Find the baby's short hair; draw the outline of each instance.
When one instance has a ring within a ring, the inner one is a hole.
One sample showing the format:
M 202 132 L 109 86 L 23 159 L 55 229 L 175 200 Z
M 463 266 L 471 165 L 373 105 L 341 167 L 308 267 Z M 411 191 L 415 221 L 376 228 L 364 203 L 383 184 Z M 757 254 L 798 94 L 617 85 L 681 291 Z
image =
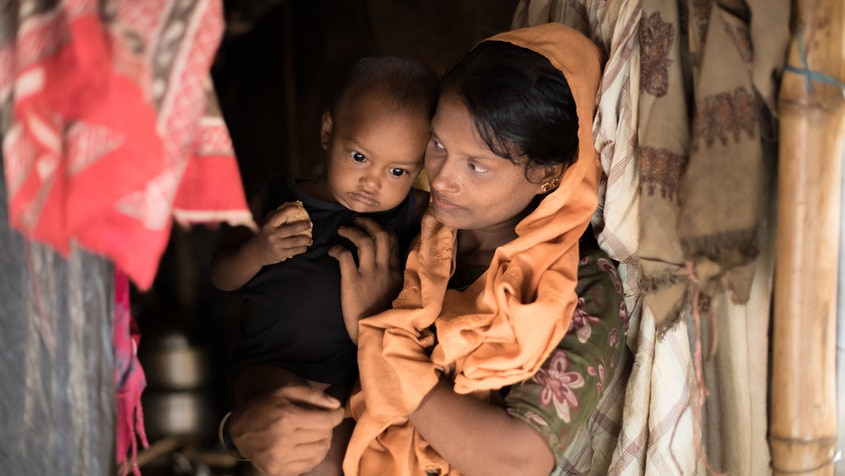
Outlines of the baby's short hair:
M 385 101 L 385 105 L 395 110 L 426 114 L 428 118 L 432 117 L 436 106 L 438 78 L 433 71 L 418 61 L 407 57 L 396 55 L 377 55 L 360 59 L 350 69 L 345 82 L 333 102 L 331 110 L 334 116 L 344 106 L 351 102 L 368 95 L 378 95 Z

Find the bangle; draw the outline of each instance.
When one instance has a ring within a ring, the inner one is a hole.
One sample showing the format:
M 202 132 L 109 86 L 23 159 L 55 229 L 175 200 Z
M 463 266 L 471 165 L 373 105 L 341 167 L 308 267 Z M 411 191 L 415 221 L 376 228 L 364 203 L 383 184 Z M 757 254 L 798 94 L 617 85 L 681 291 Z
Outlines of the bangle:
M 231 411 L 224 415 L 218 427 L 218 438 L 221 448 L 227 453 L 240 461 L 249 461 L 249 459 L 244 457 L 238 450 L 231 438 L 229 431 L 229 419 L 232 413 Z

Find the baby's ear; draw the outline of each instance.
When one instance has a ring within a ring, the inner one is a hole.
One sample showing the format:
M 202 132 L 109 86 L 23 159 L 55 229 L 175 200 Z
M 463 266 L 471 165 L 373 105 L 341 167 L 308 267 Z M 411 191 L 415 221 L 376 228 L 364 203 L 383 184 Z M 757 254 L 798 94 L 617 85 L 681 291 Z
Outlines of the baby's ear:
M 321 131 L 321 146 L 323 150 L 327 150 L 329 143 L 331 139 L 333 124 L 332 117 L 330 111 L 325 111 L 322 116 Z

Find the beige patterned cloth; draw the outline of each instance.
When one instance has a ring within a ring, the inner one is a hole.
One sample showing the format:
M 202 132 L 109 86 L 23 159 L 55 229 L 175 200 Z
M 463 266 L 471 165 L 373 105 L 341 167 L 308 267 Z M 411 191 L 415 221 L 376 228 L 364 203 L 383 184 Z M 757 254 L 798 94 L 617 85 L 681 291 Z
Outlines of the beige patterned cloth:
M 644 306 L 652 308 L 658 326 L 663 331 L 686 316 L 693 288 L 687 275 L 686 262 L 693 264 L 698 285 L 707 300 L 728 289 L 737 303 L 748 301 L 755 259 L 759 253 L 759 231 L 762 199 L 771 173 L 764 161 L 765 126 L 770 124 L 778 72 L 782 69 L 788 37 L 788 2 L 689 0 L 682 4 L 685 11 L 681 16 L 676 2 L 644 0 L 641 39 L 643 47 L 639 153 L 641 197 L 640 244 L 639 253 L 643 276 Z M 679 49 L 683 36 L 689 48 Z M 690 110 L 685 104 L 690 98 L 694 102 Z M 679 24 L 686 17 L 687 25 Z
M 594 218 L 604 250 L 621 263 L 626 295 L 634 298 L 629 344 L 635 359 L 625 392 L 622 418 L 604 426 L 619 439 L 573 444 L 573 460 L 587 449 L 589 454 L 613 452 L 610 462 L 598 461 L 559 474 L 705 474 L 707 461 L 716 469 L 742 475 L 767 474 L 769 457 L 766 434 L 766 387 L 767 335 L 772 276 L 771 247 L 759 235 L 766 229 L 770 187 L 765 173 L 770 155 L 765 111 L 774 104 L 775 82 L 786 49 L 788 6 L 785 2 L 741 1 L 686 0 L 595 1 L 523 0 L 516 9 L 514 27 L 555 21 L 571 25 L 591 37 L 607 55 L 594 132 L 604 171 L 600 201 L 603 205 Z M 712 333 L 715 329 L 723 343 L 713 361 L 705 363 L 706 384 L 710 392 L 705 413 L 699 405 L 695 364 L 695 337 Z M 712 320 L 703 323 L 705 331 L 694 328 L 690 307 L 693 294 L 685 264 L 692 258 L 700 282 L 730 285 L 701 287 L 712 306 Z M 603 415 L 616 415 L 613 407 L 618 401 L 601 402 Z M 696 115 L 686 107 L 689 98 L 694 98 Z M 626 41 L 632 23 L 634 39 Z M 630 156 L 638 161 L 629 169 Z
M 720 1 L 688 0 L 689 56 L 692 69 L 694 103 L 689 160 L 680 183 L 680 212 L 678 218 L 678 234 L 686 259 L 694 262 L 696 275 L 704 293 L 709 297 L 716 297 L 725 288 L 729 289 L 735 302 L 744 304 L 748 300 L 755 263 L 760 247 L 759 231 L 765 190 L 773 172 L 773 162 L 765 164 L 764 149 L 775 109 L 776 81 L 783 69 L 789 37 L 789 1 L 743 0 Z M 665 317 L 670 325 L 674 317 L 670 315 Z

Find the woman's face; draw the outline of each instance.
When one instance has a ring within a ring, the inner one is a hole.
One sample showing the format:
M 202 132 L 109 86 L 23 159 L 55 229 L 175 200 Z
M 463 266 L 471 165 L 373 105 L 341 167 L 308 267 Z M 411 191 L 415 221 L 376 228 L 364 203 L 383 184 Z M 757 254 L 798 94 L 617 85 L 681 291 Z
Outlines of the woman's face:
M 520 217 L 521 213 L 541 190 L 539 183 L 533 183 L 526 178 L 525 159 L 514 162 L 493 153 L 481 140 L 474 126 L 470 115 L 462 100 L 455 94 L 447 93 L 439 99 L 436 113 L 432 121 L 432 136 L 426 149 L 425 166 L 429 177 L 432 200 L 431 205 L 435 218 L 443 224 L 456 229 L 471 230 L 514 228 Z

